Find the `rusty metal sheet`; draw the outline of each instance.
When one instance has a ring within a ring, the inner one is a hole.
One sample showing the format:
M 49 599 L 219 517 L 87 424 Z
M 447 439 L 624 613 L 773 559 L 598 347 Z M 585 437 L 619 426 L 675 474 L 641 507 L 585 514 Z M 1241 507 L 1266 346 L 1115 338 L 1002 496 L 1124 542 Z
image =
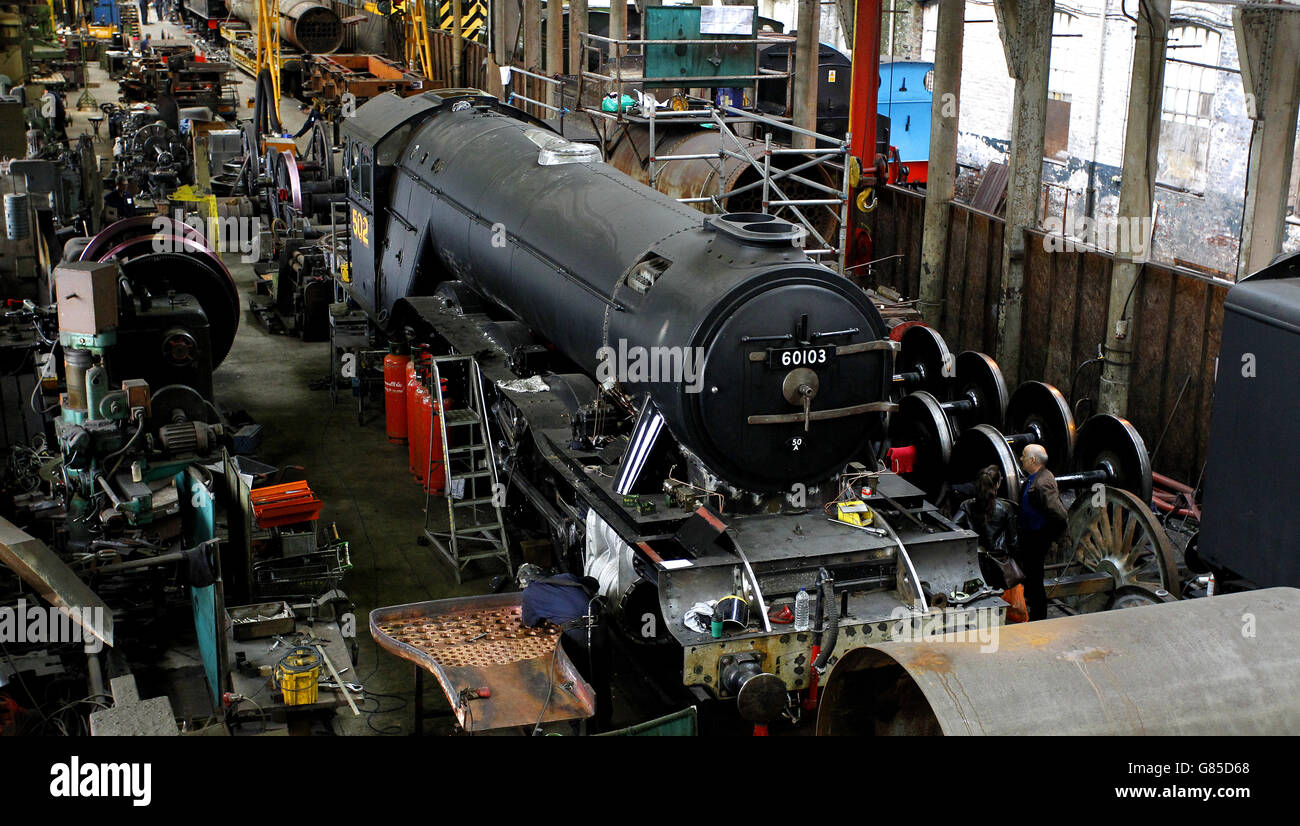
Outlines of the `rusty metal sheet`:
M 112 611 L 51 549 L 42 542 L 30 536 L 7 520 L 0 518 L 0 560 L 17 574 L 46 600 L 79 625 L 83 630 L 111 647 L 114 641 Z
M 1300 734 L 1300 642 L 1294 633 L 1300 618 L 1300 589 L 1276 588 L 1039 621 L 1002 627 L 993 647 L 943 638 L 866 645 L 844 655 L 827 681 L 818 720 L 818 734 L 1083 735 L 1111 734 L 1178 735 Z
M 559 644 L 560 631 L 557 627 L 530 628 L 522 624 L 520 593 L 448 599 L 375 609 L 370 615 L 370 632 L 380 647 L 431 672 L 437 678 L 461 726 L 470 732 L 537 724 L 540 715 L 542 723 L 584 719 L 595 714 L 594 690 L 583 680 Z M 490 689 L 490 698 L 462 699 L 463 694 L 481 688 Z

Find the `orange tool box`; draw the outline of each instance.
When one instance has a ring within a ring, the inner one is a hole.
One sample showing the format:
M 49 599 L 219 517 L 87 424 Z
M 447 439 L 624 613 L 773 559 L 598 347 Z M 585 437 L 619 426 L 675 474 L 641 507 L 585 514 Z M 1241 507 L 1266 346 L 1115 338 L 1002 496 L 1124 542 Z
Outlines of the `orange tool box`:
M 252 489 L 250 497 L 255 517 L 260 528 L 267 528 L 307 521 L 316 520 L 324 504 L 311 490 L 306 482 L 294 482 Z

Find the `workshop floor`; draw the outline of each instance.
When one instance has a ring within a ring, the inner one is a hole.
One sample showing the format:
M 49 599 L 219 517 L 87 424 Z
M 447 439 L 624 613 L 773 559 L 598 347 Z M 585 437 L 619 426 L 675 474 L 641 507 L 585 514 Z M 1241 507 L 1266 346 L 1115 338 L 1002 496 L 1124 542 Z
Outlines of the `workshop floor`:
M 501 572 L 500 566 L 483 566 L 481 575 L 458 586 L 434 549 L 416 544 L 424 523 L 425 495 L 407 473 L 405 449 L 387 443 L 381 407 L 372 404 L 359 427 L 354 398 L 344 395 L 332 406 L 328 389 L 311 389 L 329 377 L 329 345 L 269 333 L 246 308 L 255 281 L 252 267 L 228 255 L 228 263 L 246 302 L 244 317 L 232 351 L 214 375 L 215 396 L 223 411 L 244 410 L 264 427 L 265 438 L 258 458 L 272 465 L 303 467 L 299 478 L 305 478 L 325 503 L 321 523 L 336 522 L 340 536 L 349 541 L 353 568 L 341 585 L 355 603 L 359 660 L 348 680 L 362 682 L 370 692 L 395 696 L 381 699 L 380 708 L 393 710 L 356 718 L 345 708 L 336 716 L 334 728 L 338 734 L 409 734 L 413 728 L 413 672 L 410 664 L 377 649 L 368 632 L 368 613 L 377 607 L 486 592 L 489 577 Z M 98 66 L 90 66 L 91 93 L 101 102 L 117 100 L 115 85 Z M 305 119 L 296 102 L 285 100 L 280 111 L 286 130 L 295 133 Z M 87 111 L 77 112 L 69 99 L 70 135 L 91 132 Z M 144 28 L 154 40 L 182 37 L 179 25 L 152 23 Z M 244 106 L 253 96 L 253 82 L 238 71 L 242 117 L 252 115 Z M 426 715 L 447 708 L 435 686 L 426 691 Z M 452 727 L 448 716 L 426 721 L 426 733 L 449 733 Z M 445 505 L 436 498 L 431 504 L 445 525 Z M 96 146 L 102 154 L 111 153 L 111 143 L 102 138 Z

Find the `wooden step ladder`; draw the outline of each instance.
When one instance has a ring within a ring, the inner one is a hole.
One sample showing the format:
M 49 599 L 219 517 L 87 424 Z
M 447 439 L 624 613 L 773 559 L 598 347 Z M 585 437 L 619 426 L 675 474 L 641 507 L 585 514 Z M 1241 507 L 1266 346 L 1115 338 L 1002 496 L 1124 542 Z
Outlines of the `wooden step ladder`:
M 429 525 L 431 493 L 426 495 L 424 534 L 452 566 L 457 584 L 461 583 L 463 569 L 475 559 L 498 558 L 504 562 L 509 575 L 514 576 L 504 530 L 501 507 L 504 503 L 504 487 L 499 483 L 479 364 L 472 355 L 451 355 L 432 358 L 429 389 L 436 400 L 437 433 L 441 441 L 448 524 L 447 532 L 433 531 Z M 466 375 L 467 399 L 464 407 L 447 410 L 443 402 L 444 369 L 462 365 Z M 434 439 L 430 438 L 429 463 L 432 467 Z

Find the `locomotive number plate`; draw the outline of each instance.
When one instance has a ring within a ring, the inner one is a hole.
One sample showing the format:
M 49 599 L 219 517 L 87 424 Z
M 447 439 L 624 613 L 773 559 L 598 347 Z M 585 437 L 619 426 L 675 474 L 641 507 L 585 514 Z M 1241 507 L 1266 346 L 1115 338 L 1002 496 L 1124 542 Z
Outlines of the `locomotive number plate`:
M 806 366 L 813 367 L 826 364 L 834 360 L 836 353 L 836 346 L 821 346 L 819 347 L 778 348 L 768 349 L 768 367 L 776 369 L 788 369 L 794 367 Z
M 370 245 L 370 240 L 369 236 L 370 224 L 369 216 L 363 214 L 354 207 L 351 211 L 351 224 L 353 236 L 363 245 L 369 247 Z

